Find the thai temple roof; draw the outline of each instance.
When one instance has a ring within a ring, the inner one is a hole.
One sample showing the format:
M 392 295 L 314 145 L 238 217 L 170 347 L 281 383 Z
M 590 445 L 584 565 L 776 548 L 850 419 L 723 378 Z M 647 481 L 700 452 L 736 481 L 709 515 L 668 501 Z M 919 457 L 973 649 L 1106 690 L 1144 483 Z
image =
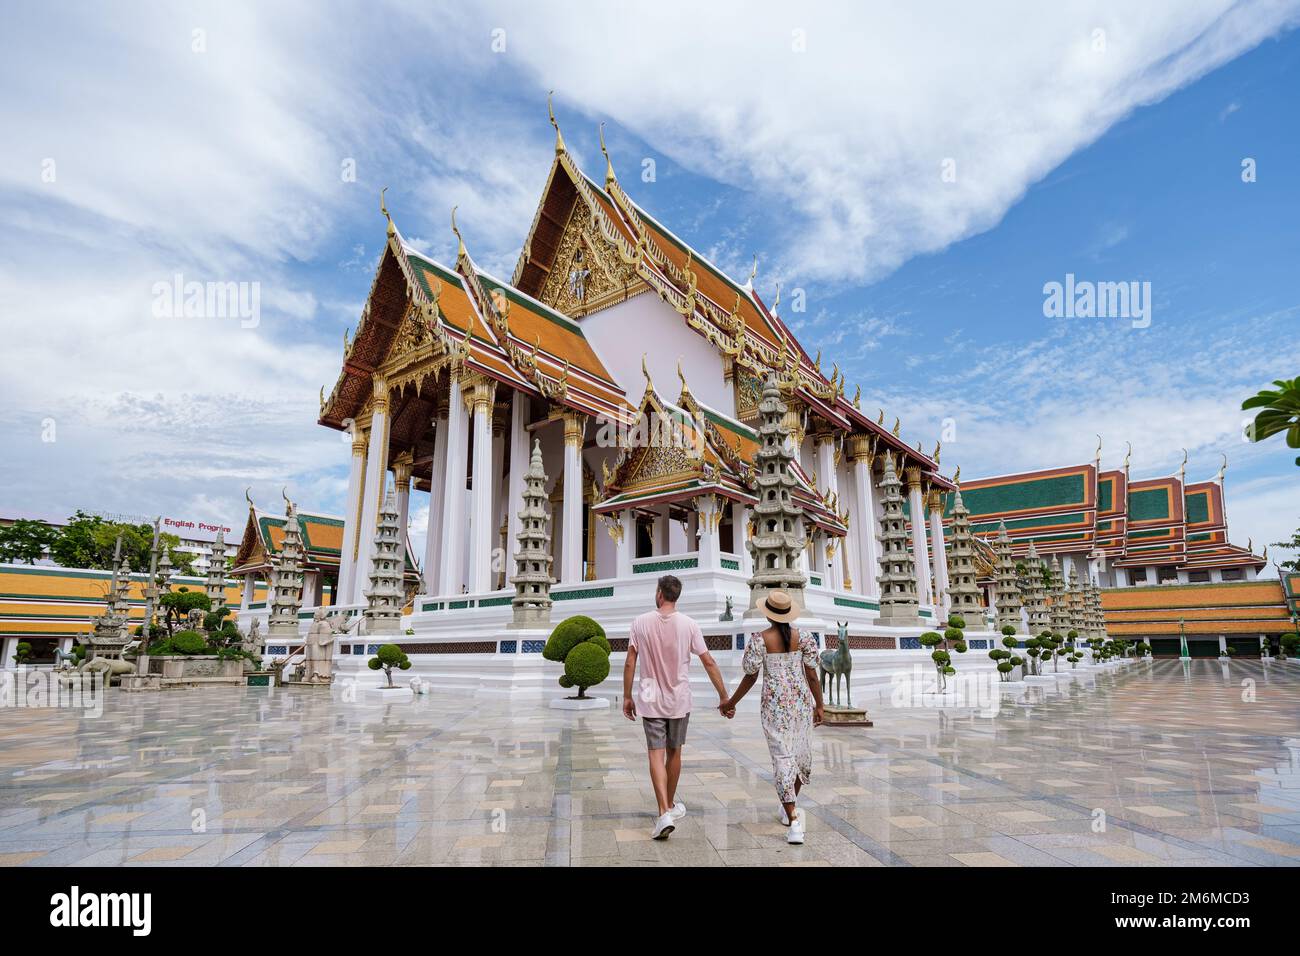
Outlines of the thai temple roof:
M 263 511 L 250 503 L 249 513 L 238 550 L 233 559 L 229 574 L 238 575 L 250 571 L 267 571 L 270 567 L 269 558 L 278 553 L 282 547 L 287 519 L 285 514 Z M 303 542 L 303 568 L 307 571 L 335 571 L 339 567 L 344 525 L 343 517 L 304 511 L 299 508 L 297 515 Z M 414 555 L 408 540 L 406 562 L 408 576 L 417 572 Z
M 442 264 L 406 244 L 391 217 L 387 221 L 387 239 L 355 336 L 345 336 L 344 360 L 335 386 L 321 396 L 320 423 L 341 430 L 362 419 L 373 395 L 373 378 L 384 376 L 391 396 L 389 431 L 391 447 L 414 448 L 426 433 L 437 396 L 420 394 L 437 374 L 434 358 L 454 351 L 468 369 L 560 408 L 631 423 L 641 412 L 613 376 L 582 328 L 583 317 L 642 293 L 652 293 L 677 311 L 683 322 L 740 369 L 761 379 L 775 372 L 785 390 L 831 427 L 871 435 L 880 449 L 903 457 L 903 465 L 917 467 L 934 487 L 953 487 L 938 471 L 938 462 L 885 427 L 883 414 L 874 421 L 845 396 L 845 376 L 835 367 L 828 377 L 780 318 L 777 299 L 769 308 L 753 288 L 754 273 L 742 284 L 654 218 L 624 192 L 607 159 L 604 185 L 583 173 L 564 144 L 557 124 L 555 158 L 510 283 L 477 268 L 457 229 L 458 251 L 455 264 Z M 564 300 L 560 256 L 574 254 L 572 217 L 587 215 L 597 240 L 582 248 L 602 276 L 618 277 L 576 302 Z M 427 487 L 428 457 L 416 454 L 415 486 Z
M 1005 523 L 1016 557 L 1024 556 L 1031 540 L 1040 553 L 1102 552 L 1117 568 L 1169 564 L 1188 569 L 1241 566 L 1264 567 L 1266 559 L 1227 541 L 1222 471 L 1213 479 L 1187 483 L 1182 471 L 1172 476 L 1131 480 L 1126 469 L 1103 471 L 1096 462 L 1089 464 L 962 481 L 961 492 L 977 535 L 990 540 L 995 537 L 1000 523 Z M 945 518 L 950 513 L 953 495 L 944 496 Z

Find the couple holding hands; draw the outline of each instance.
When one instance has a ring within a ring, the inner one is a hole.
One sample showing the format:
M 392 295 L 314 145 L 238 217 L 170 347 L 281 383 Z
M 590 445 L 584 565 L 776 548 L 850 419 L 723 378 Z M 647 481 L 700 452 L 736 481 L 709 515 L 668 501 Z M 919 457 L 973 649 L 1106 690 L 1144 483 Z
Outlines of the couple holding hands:
M 655 594 L 656 609 L 636 618 L 631 626 L 623 679 L 623 714 L 630 720 L 641 717 L 646 738 L 651 779 L 659 809 L 651 837 L 664 840 L 687 811 L 685 805 L 675 797 L 692 703 L 689 681 L 690 655 L 698 656 L 719 695 L 718 710 L 729 719 L 735 716 L 736 706 L 762 675 L 761 723 L 772 759 L 774 783 L 782 809 L 780 822 L 788 827 L 787 843 L 803 844 L 805 833 L 804 818 L 797 810 L 797 795 L 811 777 L 811 728 L 822 723 L 823 711 L 815 642 L 792 627 L 802 610 L 785 591 L 770 591 L 761 606 L 770 626 L 747 637 L 742 662 L 744 677 L 730 695 L 716 662 L 709 652 L 698 624 L 675 608 L 683 587 L 678 577 L 667 575 L 659 579 Z M 639 664 L 641 676 L 634 693 L 634 682 Z

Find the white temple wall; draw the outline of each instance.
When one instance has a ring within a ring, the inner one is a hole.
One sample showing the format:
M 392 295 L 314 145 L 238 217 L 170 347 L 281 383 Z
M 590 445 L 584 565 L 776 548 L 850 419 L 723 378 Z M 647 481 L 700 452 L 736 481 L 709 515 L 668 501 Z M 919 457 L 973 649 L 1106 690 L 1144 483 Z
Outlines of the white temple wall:
M 729 416 L 735 416 L 735 402 L 731 387 L 723 380 L 721 356 L 709 342 L 687 326 L 683 317 L 653 294 L 645 293 L 580 319 L 581 329 L 616 381 L 634 401 L 643 392 L 642 359 L 644 353 L 649 371 L 661 395 L 667 398 L 675 398 L 678 392 L 677 363 L 679 358 L 690 389 L 699 401 Z

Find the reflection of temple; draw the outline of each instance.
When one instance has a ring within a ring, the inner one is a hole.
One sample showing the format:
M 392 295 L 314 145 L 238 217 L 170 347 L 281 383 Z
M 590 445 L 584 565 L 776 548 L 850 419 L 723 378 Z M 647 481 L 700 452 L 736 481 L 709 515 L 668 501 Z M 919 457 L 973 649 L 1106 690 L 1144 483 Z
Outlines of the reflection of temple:
M 881 487 L 888 457 L 915 514 L 953 486 L 938 474 L 937 458 L 909 446 L 878 416 L 868 416 L 848 397 L 838 368 L 827 375 L 751 285 L 733 280 L 648 215 L 625 194 L 608 165 L 603 185 L 580 172 L 557 130 L 555 161 L 510 283 L 479 269 L 462 241 L 454 264 L 438 263 L 406 244 L 393 221 L 356 333 L 347 337 L 340 376 L 321 404 L 320 423 L 353 435 L 346 513 L 337 539 L 339 605 L 362 605 L 379 505 L 391 472 L 400 496 L 428 493 L 431 509 L 422 566 L 423 588 L 410 617 L 412 651 L 509 649 L 494 643 L 510 614 L 510 575 L 530 449 L 538 441 L 548 476 L 556 614 L 589 613 L 616 636 L 635 613 L 648 608 L 656 575 L 672 570 L 686 583 L 682 607 L 708 623 L 720 646 L 738 626 L 718 622 L 729 598 L 739 610 L 749 605 L 749 538 L 758 489 L 754 475 L 760 391 L 769 377 L 778 383 L 793 454 L 794 500 L 802 510 L 803 562 L 810 614 L 820 620 L 847 619 L 870 646 L 893 648 L 901 635 L 879 628 Z M 943 547 L 930 559 L 929 538 L 943 539 L 938 514 L 908 527 L 904 546 L 922 559 L 914 563 L 920 625 L 934 623 L 934 595 L 947 582 Z M 402 507 L 399 522 L 405 536 L 409 507 Z

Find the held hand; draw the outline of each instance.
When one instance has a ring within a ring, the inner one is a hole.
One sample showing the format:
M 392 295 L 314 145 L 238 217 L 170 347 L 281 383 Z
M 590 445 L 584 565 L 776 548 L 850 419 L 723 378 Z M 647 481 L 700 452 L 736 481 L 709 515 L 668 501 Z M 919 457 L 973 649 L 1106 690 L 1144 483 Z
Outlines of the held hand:
M 623 703 L 623 713 L 628 720 L 635 720 L 636 716 L 635 703 L 631 697 L 625 697 Z
M 719 701 L 718 708 L 721 715 L 729 719 L 735 716 L 735 706 L 731 704 L 729 699 Z
M 824 722 L 824 709 L 820 704 L 814 707 L 813 720 L 813 726 L 821 726 Z

